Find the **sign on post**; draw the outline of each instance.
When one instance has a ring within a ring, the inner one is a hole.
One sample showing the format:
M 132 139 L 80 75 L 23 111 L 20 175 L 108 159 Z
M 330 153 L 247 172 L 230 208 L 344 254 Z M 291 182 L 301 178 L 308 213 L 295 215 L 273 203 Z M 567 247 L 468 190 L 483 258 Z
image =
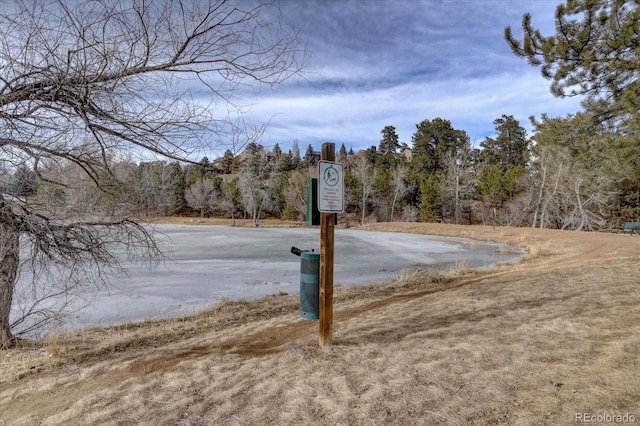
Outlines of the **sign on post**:
M 330 161 L 319 161 L 318 192 L 318 210 L 323 213 L 342 213 L 344 210 L 344 168 L 342 164 Z
M 326 142 L 322 144 L 321 159 L 319 165 L 318 188 L 318 208 L 320 212 L 320 253 L 319 288 L 319 345 L 321 349 L 332 343 L 333 306 L 333 293 L 334 287 L 333 283 L 334 267 L 334 221 L 337 213 L 344 211 L 344 177 L 342 164 L 335 163 L 335 143 Z

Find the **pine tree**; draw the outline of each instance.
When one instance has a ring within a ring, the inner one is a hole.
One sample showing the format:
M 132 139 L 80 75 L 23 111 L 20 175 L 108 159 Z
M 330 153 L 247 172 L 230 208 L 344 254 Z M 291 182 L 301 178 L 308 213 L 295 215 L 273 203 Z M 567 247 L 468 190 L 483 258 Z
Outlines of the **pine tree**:
M 199 163 L 200 164 L 202 173 L 205 174 L 209 171 L 211 165 L 209 160 L 207 156 L 204 156 Z
M 307 166 L 311 166 L 315 165 L 316 161 L 316 158 L 313 147 L 310 143 L 306 150 L 304 158 L 304 161 Z
M 279 160 L 282 154 L 282 151 L 278 143 L 276 143 L 273 148 L 272 152 L 277 160 Z
M 480 145 L 482 149 L 482 161 L 489 165 L 500 164 L 504 170 L 519 166 L 526 167 L 529 157 L 528 147 L 529 142 L 526 131 L 514 117 L 510 115 L 508 116 L 503 114 L 500 118 L 496 119 L 493 123 L 498 134 L 496 139 L 487 137 Z
M 439 182 L 435 175 L 430 175 L 429 177 L 423 180 L 420 186 L 421 197 L 420 208 L 420 217 L 423 222 L 440 222 L 442 219 L 442 195 Z
M 381 131 L 381 138 L 378 149 L 378 153 L 382 160 L 382 165 L 386 167 L 395 163 L 396 157 L 401 146 L 394 126 L 385 126 Z
M 227 149 L 224 154 L 221 161 L 222 171 L 223 173 L 228 174 L 232 173 L 234 169 L 235 158 L 231 150 Z
M 290 151 L 286 154 L 282 154 L 277 164 L 277 168 L 282 172 L 287 172 L 293 170 L 293 167 L 291 157 L 291 151 Z
M 171 177 L 170 190 L 171 195 L 170 202 L 170 208 L 169 215 L 182 215 L 187 204 L 185 196 L 186 186 L 186 182 L 184 170 L 178 162 L 173 162 L 170 166 L 170 173 Z
M 581 95 L 587 96 L 584 105 L 597 121 L 605 121 L 614 118 L 621 123 L 640 125 L 640 40 L 638 26 L 640 19 L 640 5 L 639 1 L 623 0 L 567 0 L 565 4 L 557 5 L 555 17 L 556 35 L 545 36 L 533 27 L 531 14 L 525 14 L 522 21 L 523 37 L 522 41 L 515 39 L 509 26 L 505 30 L 505 38 L 516 56 L 526 57 L 531 65 L 541 67 L 541 74 L 552 81 L 551 86 L 552 93 L 559 97 Z
M 348 156 L 347 151 L 345 146 L 343 142 L 339 150 L 337 161 L 344 164 L 346 162 L 347 154 Z
M 414 180 L 420 180 L 420 177 L 425 177 L 430 174 L 438 174 L 444 169 L 444 158 L 458 147 L 463 145 L 468 139 L 466 132 L 454 129 L 451 125 L 450 121 L 438 117 L 431 121 L 425 120 L 416 125 L 416 131 L 412 138 L 413 145 L 412 152 L 412 159 L 410 165 Z

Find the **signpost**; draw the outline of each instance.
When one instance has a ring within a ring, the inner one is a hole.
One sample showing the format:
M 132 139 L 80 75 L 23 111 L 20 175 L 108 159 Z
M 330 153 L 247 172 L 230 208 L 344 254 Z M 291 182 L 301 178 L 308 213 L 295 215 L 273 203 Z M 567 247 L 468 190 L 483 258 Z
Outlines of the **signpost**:
M 334 245 L 334 232 L 335 214 L 344 211 L 344 175 L 343 165 L 335 162 L 335 144 L 327 142 L 322 144 L 321 159 L 319 165 L 318 188 L 318 208 L 320 212 L 320 253 L 319 290 L 319 345 L 321 349 L 330 344 L 332 340 L 333 306 Z
M 319 165 L 318 192 L 318 211 L 326 213 L 342 213 L 344 210 L 344 169 L 342 164 L 330 161 L 320 160 Z

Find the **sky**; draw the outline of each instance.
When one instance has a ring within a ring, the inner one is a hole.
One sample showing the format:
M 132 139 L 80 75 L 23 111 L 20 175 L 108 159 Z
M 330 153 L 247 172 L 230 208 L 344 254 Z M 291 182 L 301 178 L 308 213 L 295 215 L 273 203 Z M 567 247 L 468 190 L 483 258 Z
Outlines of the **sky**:
M 319 151 L 322 142 L 335 142 L 337 150 L 342 144 L 357 151 L 379 143 L 382 129 L 389 125 L 394 126 L 401 142 L 410 144 L 418 122 L 440 118 L 449 120 L 455 129 L 466 131 L 474 145 L 496 134 L 493 121 L 504 114 L 513 116 L 532 135 L 529 117 L 546 113 L 555 118 L 580 111 L 580 98 L 554 98 L 550 92 L 550 82 L 540 75 L 540 70 L 512 53 L 503 36 L 504 27 L 511 26 L 516 37 L 521 37 L 522 15 L 532 13 L 533 25 L 547 35 L 554 34 L 554 12 L 559 0 L 280 0 L 283 26 L 298 33 L 299 43 L 311 53 L 311 60 L 304 72 L 304 78 L 294 78 L 271 88 L 262 88 L 259 93 L 240 102 L 252 105 L 246 116 L 252 122 L 269 124 L 261 142 L 266 148 L 278 143 L 285 153 L 296 139 L 303 154 L 309 144 Z

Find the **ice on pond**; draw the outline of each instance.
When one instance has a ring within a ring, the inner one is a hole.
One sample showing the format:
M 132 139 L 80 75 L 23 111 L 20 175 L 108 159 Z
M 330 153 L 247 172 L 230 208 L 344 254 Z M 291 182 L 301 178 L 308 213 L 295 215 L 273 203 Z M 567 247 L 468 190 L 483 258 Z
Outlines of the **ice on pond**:
M 253 299 L 281 291 L 289 294 L 298 293 L 301 260 L 290 252 L 292 246 L 319 251 L 319 228 L 240 228 L 216 226 L 200 226 L 158 225 L 155 231 L 159 233 L 159 245 L 168 258 L 153 268 L 124 263 L 129 276 L 120 279 L 107 290 L 97 291 L 89 296 L 90 304 L 75 316 L 71 326 L 77 328 L 113 325 L 133 321 L 190 314 L 216 303 L 224 298 L 239 299 Z M 403 270 L 420 265 L 428 265 L 440 269 L 451 269 L 461 262 L 473 268 L 490 266 L 499 261 L 516 262 L 524 252 L 516 248 L 494 243 L 480 242 L 467 239 L 408 234 L 336 229 L 334 241 L 334 282 L 335 286 L 363 284 L 398 277 Z

